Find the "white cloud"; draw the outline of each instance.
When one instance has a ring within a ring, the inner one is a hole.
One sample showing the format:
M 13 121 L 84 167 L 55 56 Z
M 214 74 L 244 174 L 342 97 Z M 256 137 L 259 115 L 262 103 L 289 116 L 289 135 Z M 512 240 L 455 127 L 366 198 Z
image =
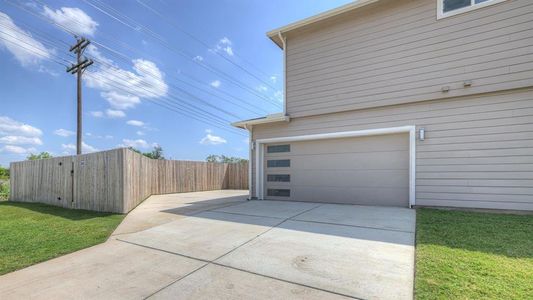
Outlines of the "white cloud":
M 0 26 L 3 30 L 0 30 L 0 48 L 4 48 L 11 52 L 19 63 L 23 66 L 35 65 L 42 61 L 51 57 L 54 52 L 54 50 L 46 48 L 43 44 L 36 40 L 27 32 L 16 26 L 10 17 L 6 14 L 0 12 Z
M 64 137 L 68 137 L 74 135 L 75 133 L 76 132 L 64 129 L 58 129 L 54 131 L 54 134 L 60 136 Z M 89 135 L 89 133 L 86 134 Z
M 72 144 L 61 144 L 62 148 L 66 151 L 63 152 L 66 154 L 70 154 L 75 153 L 76 149 L 76 145 Z M 84 142 L 82 142 L 82 152 L 85 153 L 94 152 L 98 151 L 98 149 L 92 146 L 87 144 Z
M 104 138 L 107 139 L 113 139 L 113 136 L 111 135 L 105 135 Z
M 193 61 L 202 62 L 204 59 L 202 56 L 198 55 L 194 57 L 193 60 Z
M 207 145 L 216 145 L 223 144 L 227 143 L 227 140 L 219 136 L 216 136 L 212 134 L 212 130 L 208 129 L 204 131 L 207 133 L 205 134 L 207 135 L 200 140 L 200 144 Z
M 24 148 L 19 146 L 7 145 L 0 149 L 2 153 L 3 152 L 14 154 L 28 154 L 32 152 L 36 152 L 36 149 L 34 148 Z
M 278 82 L 277 81 L 277 76 L 273 75 L 270 77 L 270 80 L 274 83 Z
M 61 26 L 65 27 L 79 35 L 88 35 L 92 36 L 95 32 L 99 24 L 95 21 L 88 15 L 82 10 L 78 8 L 68 7 L 63 7 L 55 11 L 51 9 L 44 5 L 44 9 L 42 13 L 44 15 L 56 23 L 60 24 Z
M 39 68 L 36 70 L 41 73 L 45 73 L 55 77 L 59 76 L 59 73 L 56 72 L 48 68 L 43 65 L 39 65 Z
M 0 135 L 15 135 L 35 137 L 42 135 L 42 131 L 35 127 L 14 120 L 8 117 L 4 116 L 0 116 Z
M 123 111 L 119 110 L 117 110 L 107 109 L 106 112 L 107 117 L 112 118 L 121 118 L 126 117 L 126 115 Z
M 277 101 L 282 102 L 283 102 L 283 97 L 284 95 L 282 90 L 278 90 L 274 93 L 274 97 Z
M 168 86 L 164 79 L 164 75 L 160 70 L 155 63 L 147 60 L 139 59 L 132 60 L 134 72 L 119 68 L 110 60 L 103 57 L 95 46 L 89 48 L 87 53 L 100 60 L 105 59 L 107 64 L 100 64 L 99 68 L 95 70 L 88 69 L 84 78 L 88 86 L 101 91 L 101 96 L 109 102 L 112 108 L 122 110 L 134 107 L 141 102 L 141 98 L 153 99 L 166 96 L 168 92 Z
M 147 148 L 156 146 L 158 144 L 154 143 L 150 144 L 146 141 L 142 139 L 130 140 L 132 139 L 123 139 L 122 142 L 123 143 L 118 146 L 120 147 L 124 147 L 143 148 Z
M 108 101 L 112 108 L 119 109 L 126 109 L 135 107 L 135 106 L 141 102 L 139 97 L 131 95 L 122 94 L 116 91 L 109 91 L 107 92 L 101 92 L 100 95 L 105 99 Z
M 144 132 L 139 130 L 140 131 L 136 131 L 136 134 L 140 136 L 144 136 L 146 134 Z
M 137 120 L 129 120 L 125 123 L 132 126 L 142 127 L 146 124 L 144 122 Z
M 225 37 L 222 37 L 215 46 L 214 49 L 210 49 L 211 51 L 216 52 L 222 51 L 226 53 L 227 55 L 232 56 L 234 55 L 232 47 L 232 42 L 229 38 Z
M 268 87 L 264 85 L 259 85 L 257 88 L 258 91 L 265 92 L 268 90 Z
M 221 84 L 222 83 L 218 80 L 214 80 L 216 81 L 212 81 L 210 84 L 212 87 L 219 88 Z
M 103 112 L 101 111 L 91 111 L 90 114 L 94 117 L 95 117 L 99 118 L 104 116 Z
M 0 144 L 19 145 L 25 145 L 29 144 L 34 145 L 41 145 L 43 144 L 40 138 L 36 137 L 15 136 L 2 136 L 4 137 L 0 137 Z

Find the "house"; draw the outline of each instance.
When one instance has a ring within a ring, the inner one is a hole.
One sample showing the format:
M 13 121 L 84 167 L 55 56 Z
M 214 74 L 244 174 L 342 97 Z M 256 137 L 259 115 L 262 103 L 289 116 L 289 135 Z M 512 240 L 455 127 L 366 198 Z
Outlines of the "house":
M 268 32 L 268 37 L 284 51 L 285 91 L 284 111 L 280 114 L 234 123 L 234 126 L 249 130 L 251 134 L 251 197 L 266 199 L 410 207 L 427 206 L 518 210 L 533 210 L 533 0 L 360 0 L 344 6 Z

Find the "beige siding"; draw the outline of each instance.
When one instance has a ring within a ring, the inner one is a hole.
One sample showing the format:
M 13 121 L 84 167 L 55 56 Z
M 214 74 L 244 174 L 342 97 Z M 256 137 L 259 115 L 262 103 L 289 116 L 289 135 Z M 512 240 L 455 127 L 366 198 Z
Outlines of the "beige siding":
M 488 208 L 533 210 L 533 89 L 522 89 L 502 92 L 430 101 L 297 118 L 288 123 L 284 123 L 254 126 L 253 139 L 257 139 L 345 131 L 413 125 L 426 128 L 426 140 L 416 142 L 417 171 L 416 176 L 416 204 L 431 206 L 454 206 Z
M 436 0 L 383 0 L 304 30 L 299 30 L 289 34 L 287 38 L 287 111 L 292 117 L 296 117 L 428 100 L 446 98 L 533 86 L 533 2 L 528 0 L 511 0 L 467 13 L 439 20 L 436 19 Z M 472 80 L 472 87 L 463 87 L 464 80 Z M 452 89 L 446 93 L 440 90 L 445 85 Z

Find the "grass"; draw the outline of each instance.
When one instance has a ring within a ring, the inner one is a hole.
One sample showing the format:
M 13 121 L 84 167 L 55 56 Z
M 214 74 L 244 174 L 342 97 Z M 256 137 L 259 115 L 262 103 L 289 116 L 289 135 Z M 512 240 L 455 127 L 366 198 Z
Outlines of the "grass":
M 0 201 L 0 275 L 19 269 L 56 257 L 88 247 L 105 241 L 122 220 L 123 215 L 106 213 L 102 213 L 80 210 L 73 210 L 35 203 L 21 203 Z
M 451 211 L 427 209 L 418 209 L 417 213 L 416 284 L 415 293 L 417 299 L 532 299 L 533 295 L 533 215 L 517 215 Z

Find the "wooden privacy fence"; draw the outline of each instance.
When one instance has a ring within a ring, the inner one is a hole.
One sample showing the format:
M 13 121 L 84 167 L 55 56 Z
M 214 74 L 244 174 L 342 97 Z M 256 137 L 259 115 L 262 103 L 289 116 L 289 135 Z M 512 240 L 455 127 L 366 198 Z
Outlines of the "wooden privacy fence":
M 127 213 L 150 195 L 159 194 L 229 189 L 248 189 L 248 163 L 213 163 L 192 161 L 154 160 L 125 148 L 111 150 L 81 155 L 11 163 L 10 200 L 24 202 L 38 202 L 70 208 L 107 212 Z

